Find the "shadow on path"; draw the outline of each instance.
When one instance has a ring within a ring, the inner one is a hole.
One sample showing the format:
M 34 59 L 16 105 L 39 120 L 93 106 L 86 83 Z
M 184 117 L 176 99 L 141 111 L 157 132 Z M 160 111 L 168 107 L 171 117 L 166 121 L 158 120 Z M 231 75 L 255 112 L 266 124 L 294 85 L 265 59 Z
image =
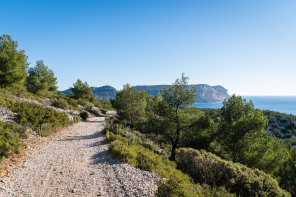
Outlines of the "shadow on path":
M 124 163 L 120 161 L 120 160 L 112 158 L 108 150 L 109 149 L 105 150 L 99 152 L 95 154 L 91 157 L 92 161 L 91 163 L 97 165 L 95 164 L 99 164 L 116 165 Z

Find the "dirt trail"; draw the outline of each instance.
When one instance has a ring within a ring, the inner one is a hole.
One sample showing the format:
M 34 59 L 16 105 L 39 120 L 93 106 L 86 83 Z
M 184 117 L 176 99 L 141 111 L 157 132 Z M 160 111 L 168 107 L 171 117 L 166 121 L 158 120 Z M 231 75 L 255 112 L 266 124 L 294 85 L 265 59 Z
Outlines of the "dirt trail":
M 0 180 L 0 196 L 90 196 L 153 196 L 157 188 L 156 184 L 157 178 L 152 174 L 147 172 L 143 172 L 129 165 L 112 158 L 108 152 L 108 145 L 103 142 L 104 136 L 101 132 L 104 127 L 104 121 L 105 117 L 97 117 L 85 122 L 81 122 L 70 127 L 66 130 L 51 138 L 49 142 L 37 152 L 33 154 L 19 164 L 17 168 L 6 177 Z

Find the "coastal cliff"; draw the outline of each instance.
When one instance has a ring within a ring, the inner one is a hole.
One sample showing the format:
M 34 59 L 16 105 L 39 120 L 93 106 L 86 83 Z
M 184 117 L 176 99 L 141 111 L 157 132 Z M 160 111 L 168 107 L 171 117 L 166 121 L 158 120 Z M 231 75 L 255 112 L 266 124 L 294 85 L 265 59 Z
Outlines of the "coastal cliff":
M 189 89 L 193 86 L 194 86 L 196 90 L 196 103 L 212 103 L 221 102 L 229 97 L 228 91 L 224 87 L 219 85 L 215 86 L 211 86 L 206 84 L 193 84 L 188 86 Z M 97 99 L 107 100 L 114 99 L 116 96 L 116 91 L 117 91 L 114 87 L 110 86 L 106 85 L 108 86 L 96 87 L 91 87 L 93 92 L 96 96 Z M 137 89 L 135 90 L 139 91 L 142 89 L 147 92 L 148 95 L 157 95 L 160 91 L 161 90 L 166 87 L 171 87 L 171 85 L 138 85 L 134 87 Z M 71 91 L 68 89 L 64 91 L 61 91 L 61 93 L 67 94 Z
M 225 99 L 229 98 L 229 95 L 227 89 L 226 90 L 223 86 L 217 85 L 219 86 L 212 86 L 205 84 L 191 84 L 193 85 L 189 85 L 188 88 L 195 87 L 196 91 L 196 103 L 212 103 L 221 102 Z M 157 95 L 160 91 L 162 89 L 166 87 L 171 87 L 171 85 L 153 85 L 149 86 L 145 85 L 143 86 L 135 86 L 136 90 L 138 91 L 142 89 L 146 91 L 150 95 Z

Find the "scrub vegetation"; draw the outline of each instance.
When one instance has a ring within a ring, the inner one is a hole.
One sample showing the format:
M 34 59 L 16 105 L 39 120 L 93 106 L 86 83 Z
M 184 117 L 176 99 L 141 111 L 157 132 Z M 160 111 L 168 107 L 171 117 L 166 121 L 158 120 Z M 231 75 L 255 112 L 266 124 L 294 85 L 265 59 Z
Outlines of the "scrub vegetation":
M 269 136 L 265 129 L 268 125 L 269 120 L 265 113 L 255 108 L 252 101 L 248 102 L 239 96 L 233 95 L 223 102 L 223 107 L 218 110 L 201 110 L 189 106 L 194 103 L 195 89 L 188 89 L 188 78 L 183 74 L 181 78 L 176 80 L 173 85 L 165 88 L 156 96 L 147 95 L 145 91 L 136 92 L 133 86 L 125 85 L 123 89 L 117 93 L 116 98 L 110 102 L 118 112 L 118 116 L 108 119 L 107 140 L 111 142 L 110 150 L 113 155 L 141 169 L 158 173 L 164 180 L 160 182 L 158 196 L 174 196 L 174 192 L 179 194 L 175 196 L 200 196 L 204 195 L 223 196 L 229 195 L 248 196 L 295 196 L 296 186 L 296 162 L 295 151 L 290 144 L 274 136 Z M 174 174 L 183 173 L 179 177 L 190 177 L 177 179 L 171 177 L 164 173 L 158 172 L 165 168 L 175 169 Z M 210 192 L 205 195 L 205 191 Z
M 18 49 L 18 43 L 12 39 L 9 35 L 2 35 L 0 38 L 0 126 L 0 158 L 5 157 L 18 152 L 22 145 L 22 141 L 28 137 L 28 134 L 36 133 L 36 134 L 44 137 L 49 135 L 57 130 L 73 123 L 81 121 L 81 118 L 86 119 L 92 114 L 98 115 L 112 108 L 110 102 L 96 99 L 87 83 L 78 79 L 71 89 L 72 91 L 68 96 L 57 92 L 57 79 L 51 69 L 41 60 L 37 61 L 35 66 L 29 68 L 29 64 L 24 50 Z

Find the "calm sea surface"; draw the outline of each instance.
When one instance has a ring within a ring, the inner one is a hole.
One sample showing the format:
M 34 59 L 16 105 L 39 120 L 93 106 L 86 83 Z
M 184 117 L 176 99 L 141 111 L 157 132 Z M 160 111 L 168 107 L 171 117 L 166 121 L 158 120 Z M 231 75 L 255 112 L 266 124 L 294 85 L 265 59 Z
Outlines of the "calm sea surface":
M 255 108 L 258 108 L 264 110 L 270 110 L 279 112 L 283 113 L 296 115 L 296 96 L 243 96 L 247 101 L 252 100 L 255 106 Z M 213 104 L 194 104 L 195 107 L 200 108 L 220 108 L 224 105 L 221 103 L 215 103 Z

